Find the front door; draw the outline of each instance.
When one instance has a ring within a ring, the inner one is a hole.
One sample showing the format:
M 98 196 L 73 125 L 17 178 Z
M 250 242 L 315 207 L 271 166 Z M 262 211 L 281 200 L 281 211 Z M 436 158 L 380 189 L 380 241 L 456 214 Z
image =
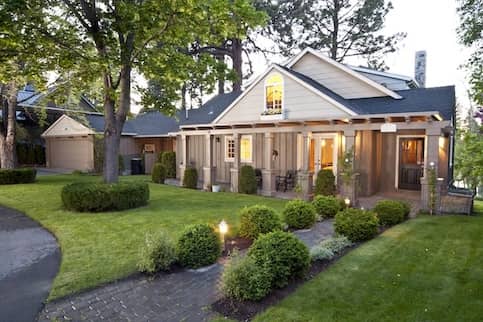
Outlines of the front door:
M 398 186 L 400 189 L 421 190 L 420 178 L 423 176 L 424 162 L 424 138 L 401 138 L 399 146 L 399 179 Z
M 314 173 L 314 184 L 316 179 L 317 174 L 320 170 L 325 169 L 332 170 L 336 175 L 337 157 L 337 148 L 336 135 L 330 134 L 321 134 L 319 135 L 315 135 L 311 140 L 310 144 L 310 148 L 309 167 L 310 171 Z

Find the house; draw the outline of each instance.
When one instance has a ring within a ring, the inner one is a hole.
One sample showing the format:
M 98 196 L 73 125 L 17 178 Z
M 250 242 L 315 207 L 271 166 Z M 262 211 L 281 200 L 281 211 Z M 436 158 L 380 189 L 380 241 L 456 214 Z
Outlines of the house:
M 178 132 L 181 124 L 186 125 L 190 124 L 209 123 L 222 112 L 225 108 L 238 94 L 229 93 L 215 97 L 204 104 L 200 108 L 187 111 L 182 109 L 173 117 L 169 117 L 158 111 L 152 111 L 140 114 L 136 118 L 126 121 L 122 132 L 120 148 L 120 154 L 123 158 L 125 169 L 130 170 L 130 160 L 134 158 L 143 157 L 145 164 L 145 172 L 150 173 L 157 156 L 161 151 L 176 151 L 176 136 L 172 134 Z M 46 167 L 74 170 L 91 171 L 95 169 L 95 161 L 96 139 L 103 135 L 104 129 L 104 117 L 99 113 L 71 113 L 63 115 L 42 134 L 45 141 L 46 151 Z
M 308 48 L 283 65 L 271 65 L 237 97 L 219 108 L 222 112 L 210 122 L 180 124 L 176 143 L 180 179 L 186 167 L 196 167 L 206 189 L 213 184 L 226 184 L 233 192 L 238 190 L 239 168 L 247 163 L 262 172 L 262 194 L 269 196 L 276 194 L 278 180 L 290 173 L 297 172 L 297 179 L 305 194 L 310 194 L 317 172 L 322 169 L 331 169 L 337 177 L 340 166 L 339 158 L 347 151 L 354 151 L 353 167 L 358 176 L 355 190 L 362 196 L 369 196 L 377 193 L 405 189 L 420 190 L 427 182 L 426 170 L 430 167 L 434 168 L 442 186 L 447 186 L 452 177 L 453 157 L 453 131 L 455 119 L 455 94 L 453 86 L 430 88 L 420 88 L 412 78 L 339 63 L 312 49 Z M 341 179 L 337 178 L 339 187 Z

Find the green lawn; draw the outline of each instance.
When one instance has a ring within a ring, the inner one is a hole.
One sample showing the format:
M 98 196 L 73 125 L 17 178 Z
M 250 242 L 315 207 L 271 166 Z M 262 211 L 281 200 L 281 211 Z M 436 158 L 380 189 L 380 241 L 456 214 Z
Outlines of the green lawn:
M 85 214 L 66 211 L 62 209 L 60 195 L 62 186 L 75 180 L 101 180 L 97 177 L 65 175 L 40 177 L 36 184 L 1 186 L 0 204 L 20 210 L 39 222 L 56 235 L 62 250 L 62 260 L 60 271 L 55 280 L 49 298 L 50 300 L 129 275 L 135 271 L 139 249 L 143 242 L 145 233 L 162 228 L 176 238 L 186 225 L 196 223 L 209 223 L 215 225 L 224 218 L 229 224 L 232 232 L 236 230 L 238 225 L 237 212 L 242 207 L 259 203 L 281 210 L 284 204 L 282 200 L 228 193 L 209 193 L 162 185 L 150 185 L 151 196 L 149 205 L 142 208 L 120 212 L 93 214 Z M 122 180 L 149 180 L 144 176 L 122 178 Z
M 348 254 L 326 271 L 304 285 L 293 294 L 280 303 L 258 316 L 255 320 L 259 321 L 481 321 L 483 314 L 483 217 L 453 216 L 436 217 L 423 216 L 394 227 Z M 483 210 L 483 202 L 478 202 L 477 209 Z

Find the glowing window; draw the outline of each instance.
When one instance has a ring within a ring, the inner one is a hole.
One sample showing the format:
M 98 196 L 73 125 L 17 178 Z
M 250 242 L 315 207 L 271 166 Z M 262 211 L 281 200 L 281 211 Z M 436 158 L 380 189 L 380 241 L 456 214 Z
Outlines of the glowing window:
M 240 162 L 252 162 L 252 136 L 250 135 L 243 135 L 242 137 L 241 135 L 240 146 Z
M 277 73 L 270 75 L 267 79 L 265 83 L 265 99 L 266 97 L 265 108 L 266 110 L 272 112 L 277 113 L 277 114 L 282 112 L 283 87 L 283 79 L 281 75 Z

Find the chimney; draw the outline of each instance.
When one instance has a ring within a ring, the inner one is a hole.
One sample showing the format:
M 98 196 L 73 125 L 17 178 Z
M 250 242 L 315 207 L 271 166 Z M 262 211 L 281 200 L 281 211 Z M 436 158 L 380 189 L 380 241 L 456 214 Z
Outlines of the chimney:
M 425 50 L 421 50 L 423 51 L 417 51 L 415 54 L 415 79 L 419 85 L 420 87 L 424 88 L 426 84 L 426 57 L 427 55 Z

